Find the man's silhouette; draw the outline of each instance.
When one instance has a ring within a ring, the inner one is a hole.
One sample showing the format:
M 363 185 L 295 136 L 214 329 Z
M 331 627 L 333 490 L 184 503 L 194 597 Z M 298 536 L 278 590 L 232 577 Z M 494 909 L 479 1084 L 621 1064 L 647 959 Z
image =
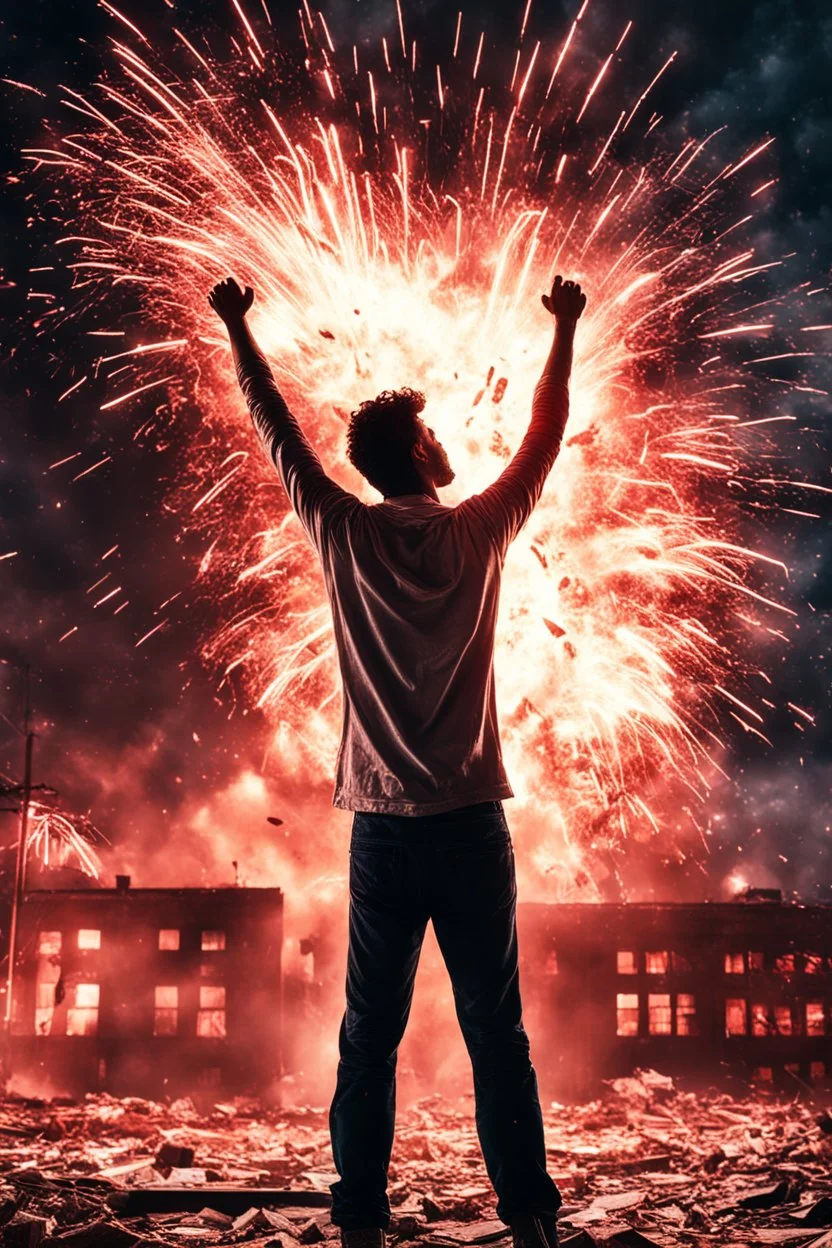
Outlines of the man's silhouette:
M 420 417 L 426 399 L 414 390 L 385 391 L 353 412 L 348 432 L 348 458 L 385 499 L 368 506 L 330 479 L 280 393 L 245 321 L 254 296 L 230 278 L 214 287 L 208 301 L 227 326 L 239 382 L 266 453 L 275 466 L 303 528 L 320 557 L 331 608 L 343 687 L 343 733 L 336 766 L 334 806 L 354 812 L 350 854 L 350 915 L 346 1011 L 340 1028 L 340 1062 L 330 1117 L 334 1162 L 341 1179 L 332 1186 L 332 1216 L 346 1248 L 383 1248 L 391 1211 L 385 1190 L 394 1129 L 396 1054 L 407 1022 L 422 939 L 430 919 L 450 974 L 458 1017 L 472 1063 L 479 1138 L 501 1218 L 511 1227 L 516 1248 L 554 1248 L 560 1194 L 546 1170 L 541 1109 L 521 1013 L 515 916 L 516 892 L 513 850 L 501 800 L 514 796 L 502 763 L 494 690 L 493 651 L 501 573 L 508 546 L 529 518 L 558 452 L 567 417 L 574 330 L 586 302 L 579 285 L 557 278 L 543 304 L 554 317 L 554 342 L 533 398 L 531 424 L 516 454 L 492 486 L 452 508 L 440 503 L 436 491 L 455 477 L 443 447 Z

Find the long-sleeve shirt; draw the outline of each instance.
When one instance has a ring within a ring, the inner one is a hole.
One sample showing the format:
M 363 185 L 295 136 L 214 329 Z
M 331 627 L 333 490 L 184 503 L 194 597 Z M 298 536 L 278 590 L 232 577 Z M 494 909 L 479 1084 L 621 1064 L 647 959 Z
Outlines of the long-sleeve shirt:
M 237 376 L 265 452 L 275 466 L 297 516 L 320 559 L 331 610 L 343 688 L 342 738 L 337 756 L 333 806 L 346 810 L 417 815 L 443 812 L 469 804 L 514 796 L 503 764 L 496 708 L 493 657 L 501 574 L 507 549 L 532 512 L 558 451 L 568 413 L 568 387 L 543 376 L 535 391 L 530 426 L 516 454 L 493 485 L 452 508 L 423 493 L 397 496 L 375 505 L 365 504 L 331 480 L 277 388 L 267 361 L 253 345 L 238 351 Z

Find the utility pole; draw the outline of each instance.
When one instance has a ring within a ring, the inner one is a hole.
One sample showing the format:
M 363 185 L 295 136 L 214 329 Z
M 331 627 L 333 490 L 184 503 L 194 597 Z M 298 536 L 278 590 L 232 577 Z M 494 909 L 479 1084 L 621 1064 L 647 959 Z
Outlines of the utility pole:
M 29 664 L 19 665 L 2 660 L 10 665 L 22 668 L 24 675 L 24 716 L 22 728 L 1 714 L 0 718 L 24 739 L 24 765 L 23 780 L 21 784 L 0 787 L 0 794 L 18 797 L 18 834 L 16 850 L 15 879 L 10 922 L 4 1024 L 7 1040 L 11 1036 L 13 1013 L 13 999 L 17 948 L 21 909 L 25 893 L 29 814 L 33 788 L 46 789 L 44 785 L 34 786 L 32 782 L 32 770 L 35 733 L 32 728 L 31 687 L 31 673 Z
M 31 689 L 30 668 L 27 663 L 24 667 L 24 722 L 22 730 L 6 718 L 7 723 L 24 737 L 24 773 L 22 785 L 5 787 L 3 791 L 6 795 L 18 794 L 20 799 L 18 811 L 18 834 L 16 850 L 15 879 L 10 922 L 5 1011 L 5 1028 L 7 1036 L 11 1034 L 15 964 L 20 913 L 25 887 L 25 871 L 26 867 L 29 808 L 31 799 L 34 734 L 31 728 Z

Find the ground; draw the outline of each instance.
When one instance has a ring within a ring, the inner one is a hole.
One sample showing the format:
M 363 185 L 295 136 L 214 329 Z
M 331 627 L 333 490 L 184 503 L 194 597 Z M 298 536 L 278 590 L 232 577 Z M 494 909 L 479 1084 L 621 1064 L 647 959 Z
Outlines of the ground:
M 76 1102 L 10 1099 L 0 1102 L 0 1241 L 4 1245 L 129 1248 L 133 1245 L 245 1244 L 258 1248 L 295 1248 L 337 1235 L 327 1219 L 328 1186 L 333 1176 L 325 1108 L 268 1109 L 241 1099 L 200 1113 L 188 1099 L 168 1104 L 96 1095 Z M 643 1071 L 637 1077 L 613 1082 L 599 1100 L 576 1106 L 549 1105 L 544 1112 L 549 1167 L 562 1192 L 560 1243 L 574 1247 L 646 1248 L 650 1245 L 793 1245 L 797 1248 L 832 1248 L 832 1116 L 803 1088 L 793 1096 L 757 1094 L 751 1100 L 679 1091 L 664 1077 Z M 390 1182 L 394 1241 L 449 1246 L 489 1243 L 507 1233 L 494 1215 L 494 1201 L 477 1147 L 471 1097 L 432 1097 L 400 1112 Z

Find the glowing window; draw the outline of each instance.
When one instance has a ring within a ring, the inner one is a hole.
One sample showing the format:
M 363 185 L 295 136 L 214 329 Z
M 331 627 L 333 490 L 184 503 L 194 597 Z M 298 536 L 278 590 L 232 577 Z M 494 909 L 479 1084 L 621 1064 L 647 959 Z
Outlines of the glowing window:
M 160 929 L 159 932 L 158 946 L 159 950 L 172 951 L 177 951 L 180 947 L 180 933 L 179 929 Z
M 60 931 L 42 931 L 39 933 L 38 950 L 39 954 L 43 957 L 56 957 L 60 955 L 62 946 L 62 936 Z
M 775 970 L 784 974 L 792 974 L 795 970 L 795 958 L 793 953 L 781 955 L 775 959 Z
M 101 946 L 101 934 L 100 930 L 90 929 L 79 929 L 77 937 L 77 945 L 79 950 L 98 950 Z
M 814 954 L 804 954 L 804 972 L 807 974 L 819 974 L 823 972 L 824 968 L 824 960 L 822 956 Z
M 155 986 L 154 1035 L 176 1035 L 178 1028 L 178 1008 L 179 1004 L 178 987 L 174 985 Z
M 692 969 L 692 965 L 689 959 L 685 956 L 674 951 L 671 955 L 671 963 L 674 973 L 681 974 L 691 973 Z
M 725 1030 L 727 1036 L 738 1036 L 747 1034 L 747 1003 L 745 999 L 725 999 Z
M 791 1009 L 791 1005 L 777 1005 L 774 1012 L 776 1029 L 777 1034 L 782 1035 L 793 1035 L 793 1022 Z
M 617 950 L 617 970 L 618 974 L 637 974 L 638 970 L 637 959 L 637 954 L 633 951 Z
M 222 1038 L 226 1036 L 226 994 L 224 986 L 216 985 L 201 985 L 199 992 L 199 1009 L 197 1015 L 197 1033 L 198 1037 L 215 1038 Z
M 40 931 L 38 938 L 38 956 L 35 989 L 35 1034 L 48 1036 L 51 1032 L 56 1004 L 56 988 L 61 976 L 60 960 L 62 943 L 61 931 Z
M 823 1001 L 807 1001 L 805 1005 L 805 1028 L 807 1036 L 823 1036 L 825 1033 L 825 1009 Z
M 769 1015 L 768 1008 L 765 1004 L 759 1003 L 754 1003 L 751 1007 L 751 1034 L 755 1036 L 766 1036 L 772 1033 L 774 1029 L 772 1020 Z
M 743 953 L 726 953 L 724 960 L 724 974 L 741 974 L 745 973 L 745 961 Z
M 773 1071 L 772 1067 L 763 1066 L 755 1068 L 753 1075 L 754 1080 L 758 1082 L 771 1083 L 773 1082 Z
M 670 1035 L 672 1031 L 671 1001 L 669 994 L 648 994 L 648 1029 L 650 1035 Z
M 217 930 L 203 930 L 201 938 L 201 949 L 204 951 L 220 951 L 226 949 L 226 932 Z
M 826 1074 L 826 1064 L 822 1061 L 814 1061 L 810 1063 L 809 1071 L 810 1081 L 815 1082 L 823 1080 Z
M 749 951 L 747 956 L 748 964 L 748 970 L 751 972 L 762 972 L 765 968 L 765 960 L 763 951 Z
M 99 983 L 80 983 L 75 986 L 73 999 L 74 1003 L 67 1011 L 66 1034 L 70 1036 L 91 1036 L 97 1034 L 99 1009 L 100 989 Z
M 645 963 L 646 973 L 650 974 L 663 975 L 668 972 L 669 964 L 669 954 L 667 951 L 645 952 Z
M 676 1035 L 681 1036 L 698 1036 L 698 1024 L 696 1014 L 696 1003 L 694 995 L 681 993 L 677 995 L 676 1010 Z
M 637 1036 L 639 1029 L 639 999 L 637 994 L 618 993 L 617 998 L 617 1036 Z

